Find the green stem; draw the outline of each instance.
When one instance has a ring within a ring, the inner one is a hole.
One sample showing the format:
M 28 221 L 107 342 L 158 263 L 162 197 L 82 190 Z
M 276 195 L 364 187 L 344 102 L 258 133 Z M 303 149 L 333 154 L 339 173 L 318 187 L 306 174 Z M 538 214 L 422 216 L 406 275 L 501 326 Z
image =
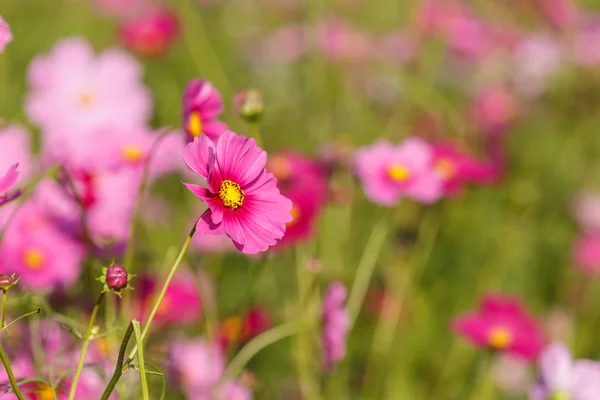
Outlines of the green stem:
M 141 384 L 142 388 L 142 396 L 143 400 L 149 400 L 149 396 L 148 387 L 146 376 L 143 348 L 141 341 L 140 325 L 138 321 L 134 320 L 132 322 L 136 339 L 137 346 L 138 352 L 137 351 L 138 358 L 140 377 Z
M 69 400 L 74 400 L 78 381 L 84 365 L 87 349 L 89 345 L 91 334 L 98 311 L 105 292 L 102 292 L 99 297 L 93 309 L 88 326 L 84 339 L 82 346 L 79 362 L 71 385 L 69 396 Z
M 230 379 L 235 379 L 242 371 L 245 366 L 255 355 L 268 346 L 275 343 L 300 331 L 301 325 L 299 322 L 288 322 L 290 323 L 283 324 L 271 329 L 261 334 L 246 344 L 236 355 L 231 361 L 224 372 L 221 380 L 221 384 Z
M 3 364 L 10 382 L 13 391 L 19 400 L 24 400 L 24 398 L 20 391 L 18 387 L 14 376 L 8 359 L 0 342 L 0 358 Z
M 123 338 L 121 345 L 117 362 L 113 375 L 102 396 L 100 400 L 108 400 L 120 378 L 122 375 L 126 349 L 133 331 L 133 325 L 131 322 Z
M 353 327 L 359 313 L 374 270 L 376 265 L 377 259 L 382 248 L 388 232 L 388 226 L 386 220 L 380 220 L 374 227 L 365 247 L 363 254 L 358 266 L 356 276 L 347 303 L 347 307 L 350 317 L 351 326 Z
M 0 329 L 4 329 L 5 323 L 6 312 L 7 298 L 6 290 L 3 290 L 2 303 L 1 317 L 0 324 Z
M 152 322 L 164 297 L 172 279 L 174 276 L 185 254 L 193 236 L 195 234 L 197 222 L 196 222 L 190 232 L 185 242 L 167 277 L 164 284 L 145 325 L 139 342 L 142 344 L 150 328 Z M 130 353 L 124 367 L 124 371 L 128 369 L 136 354 L 138 345 L 136 345 Z

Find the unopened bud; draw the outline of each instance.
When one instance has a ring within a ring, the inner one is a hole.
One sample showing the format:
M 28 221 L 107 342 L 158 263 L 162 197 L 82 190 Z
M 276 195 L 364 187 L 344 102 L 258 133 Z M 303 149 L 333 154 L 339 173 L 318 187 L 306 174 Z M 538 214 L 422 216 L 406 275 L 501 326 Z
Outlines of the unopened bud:
M 264 107 L 262 95 L 258 90 L 252 89 L 238 92 L 234 97 L 233 102 L 234 109 L 241 117 L 249 122 L 256 122 L 260 120 L 263 114 Z
M 13 286 L 16 283 L 14 278 L 14 274 L 11 275 L 7 274 L 0 274 L 0 290 L 6 290 Z
M 127 287 L 128 283 L 128 274 L 126 270 L 122 265 L 114 264 L 108 268 L 106 272 L 106 283 L 109 288 L 113 290 L 119 291 Z

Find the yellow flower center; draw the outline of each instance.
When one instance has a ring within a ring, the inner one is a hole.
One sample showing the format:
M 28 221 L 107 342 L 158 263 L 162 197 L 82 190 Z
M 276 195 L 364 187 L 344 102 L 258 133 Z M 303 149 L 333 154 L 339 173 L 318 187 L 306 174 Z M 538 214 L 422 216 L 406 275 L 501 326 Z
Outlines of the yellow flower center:
M 435 162 L 434 169 L 445 179 L 449 179 L 455 176 L 457 172 L 456 166 L 450 159 L 441 158 Z
M 410 174 L 408 170 L 408 169 L 403 166 L 399 165 L 392 165 L 392 166 L 388 168 L 388 176 L 393 180 L 397 182 L 405 182 L 410 178 Z
M 44 256 L 43 252 L 38 249 L 34 248 L 30 248 L 25 251 L 23 255 L 23 262 L 28 268 L 36 270 L 41 268 L 43 264 L 44 260 Z
M 110 348 L 109 343 L 106 337 L 96 338 L 97 347 L 99 354 L 107 358 L 111 355 L 109 350 Z
M 242 329 L 242 321 L 240 317 L 236 315 L 229 317 L 223 321 L 221 329 L 224 337 L 229 343 L 233 343 L 238 341 L 241 335 Z
M 292 220 L 286 224 L 287 229 L 288 228 L 296 224 L 301 215 L 301 212 L 299 208 L 296 204 L 293 204 L 292 208 L 290 212 L 291 216 L 292 216 Z
M 143 157 L 143 153 L 142 151 L 139 147 L 133 146 L 126 146 L 122 151 L 122 155 L 127 162 L 135 163 L 141 161 Z
M 90 106 L 94 101 L 95 100 L 93 94 L 89 92 L 84 92 L 79 95 L 78 101 L 81 106 L 86 108 Z
M 192 136 L 197 137 L 201 136 L 203 127 L 202 121 L 199 113 L 195 111 L 190 114 L 190 115 L 188 123 L 188 130 Z
M 551 394 L 550 400 L 569 400 L 571 399 L 570 395 L 566 392 L 562 391 L 557 391 Z
M 33 398 L 36 400 L 55 400 L 54 392 L 50 386 L 46 384 L 38 384 L 35 389 L 33 393 Z
M 513 340 L 512 332 L 502 327 L 497 327 L 492 329 L 489 333 L 488 338 L 488 342 L 490 346 L 499 349 L 505 349 L 510 346 Z
M 224 206 L 230 208 L 234 210 L 242 206 L 244 198 L 244 192 L 241 188 L 240 185 L 229 180 L 224 180 L 221 185 L 219 192 L 219 196 L 222 201 Z

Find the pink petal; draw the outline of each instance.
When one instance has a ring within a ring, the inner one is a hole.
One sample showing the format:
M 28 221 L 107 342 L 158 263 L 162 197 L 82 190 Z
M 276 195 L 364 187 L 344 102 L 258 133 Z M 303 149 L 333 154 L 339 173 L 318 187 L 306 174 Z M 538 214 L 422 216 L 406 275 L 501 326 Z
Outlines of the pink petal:
M 206 178 L 209 173 L 209 165 L 211 164 L 209 154 L 209 150 L 213 145 L 211 141 L 206 136 L 202 135 L 200 138 L 196 138 L 191 142 L 186 145 L 183 149 L 183 158 L 186 163 L 193 171 Z

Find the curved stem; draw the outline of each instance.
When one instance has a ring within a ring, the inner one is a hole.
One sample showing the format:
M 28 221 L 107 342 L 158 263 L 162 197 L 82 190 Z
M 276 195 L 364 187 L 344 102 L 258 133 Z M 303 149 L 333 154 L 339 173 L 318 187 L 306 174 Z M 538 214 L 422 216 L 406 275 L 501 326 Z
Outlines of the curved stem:
M 386 220 L 380 220 L 374 227 L 365 247 L 363 254 L 358 266 L 356 276 L 347 303 L 347 308 L 350 316 L 351 326 L 353 326 L 359 313 L 361 307 L 372 275 L 375 268 L 378 256 L 383 246 L 383 244 L 388 232 L 388 226 Z
M 2 307 L 0 321 L 0 329 L 4 329 L 5 324 L 7 297 L 6 290 L 3 290 L 2 301 Z
M 130 323 L 128 328 L 123 338 L 121 345 L 117 362 L 114 373 L 101 398 L 101 400 L 108 400 L 121 376 L 122 376 L 126 349 L 133 331 L 133 323 Z
M 259 352 L 266 347 L 294 334 L 300 331 L 302 325 L 297 321 L 280 325 L 261 334 L 246 344 L 236 355 L 229 364 L 223 374 L 221 380 L 221 384 L 228 379 L 236 378 L 241 372 L 246 364 Z
M 11 385 L 12 389 L 16 396 L 20 400 L 24 400 L 24 398 L 20 391 L 18 387 L 8 359 L 0 342 L 0 358 L 5 369 Z
M 172 279 L 185 254 L 193 236 L 195 234 L 197 222 L 196 222 L 190 232 L 185 242 L 166 279 L 164 284 L 145 325 L 139 341 L 141 345 L 148 332 L 152 322 L 164 297 Z M 137 343 L 130 353 L 124 367 L 123 366 L 125 372 L 133 360 L 137 351 Z
M 102 292 L 99 297 L 93 309 L 88 326 L 84 339 L 81 351 L 79 362 L 71 385 L 69 396 L 69 400 L 74 400 L 78 381 L 84 365 L 86 352 L 89 345 L 91 333 L 100 305 L 104 295 L 104 292 Z

